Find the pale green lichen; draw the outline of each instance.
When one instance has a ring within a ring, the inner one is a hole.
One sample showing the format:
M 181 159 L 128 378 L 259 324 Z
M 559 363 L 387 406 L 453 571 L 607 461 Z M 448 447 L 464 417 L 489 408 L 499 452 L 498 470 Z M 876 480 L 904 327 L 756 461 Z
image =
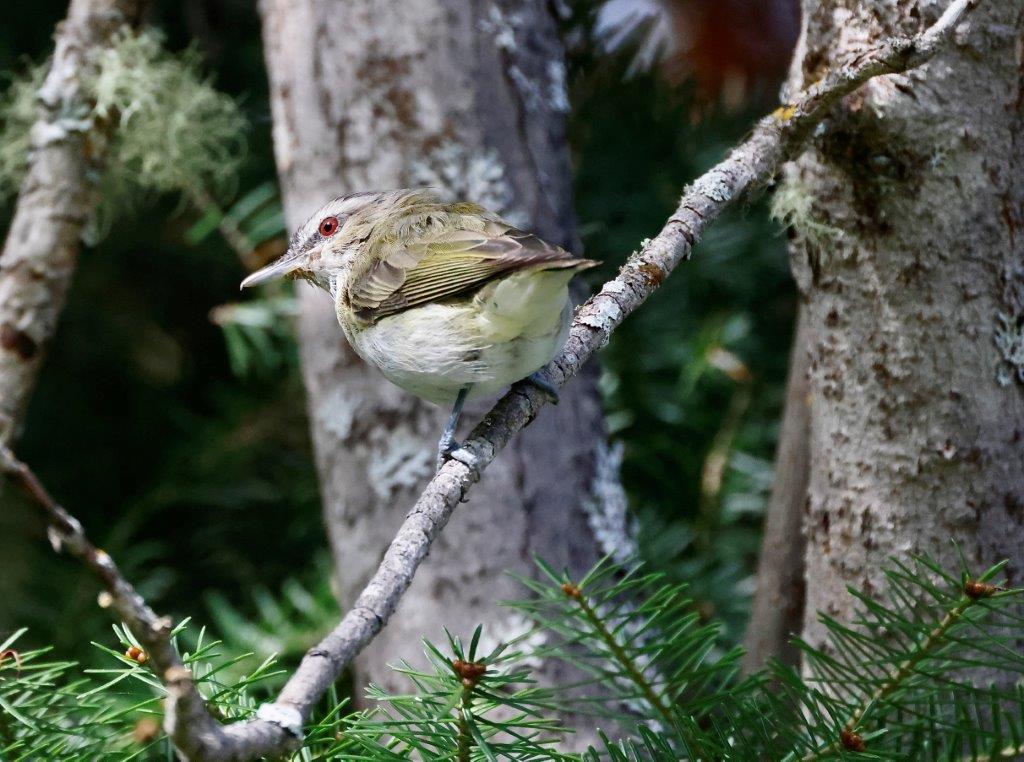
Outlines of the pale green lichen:
M 1021 317 L 1015 317 L 1002 312 L 997 313 L 994 340 L 1001 359 L 997 367 L 997 382 L 1002 386 L 1007 386 L 1015 381 L 1024 384 L 1024 328 Z
M 794 181 L 786 181 L 773 195 L 771 205 L 771 217 L 784 226 L 792 228 L 807 239 L 810 244 L 820 247 L 843 237 L 843 231 L 839 228 L 821 221 L 815 214 L 814 208 L 815 198 L 811 191 L 802 183 Z
M 100 203 L 86 236 L 92 240 L 105 233 L 116 216 L 136 208 L 139 200 L 156 193 L 179 193 L 191 198 L 199 192 L 230 193 L 244 152 L 244 139 L 247 123 L 236 102 L 229 96 L 216 90 L 200 70 L 199 56 L 194 49 L 176 55 L 165 50 L 159 35 L 149 30 L 138 34 L 125 31 L 97 56 L 81 84 L 92 106 L 92 119 L 113 122 L 113 130 L 100 179 Z M 35 99 L 47 67 L 35 66 L 12 83 L 0 107 L 0 198 L 15 194 L 27 169 L 31 128 L 38 116 Z
M 0 102 L 0 201 L 8 199 L 17 192 L 25 172 L 30 143 L 31 128 L 37 117 L 36 96 L 46 74 L 45 67 L 39 66 L 30 69 L 20 77 L 12 78 Z

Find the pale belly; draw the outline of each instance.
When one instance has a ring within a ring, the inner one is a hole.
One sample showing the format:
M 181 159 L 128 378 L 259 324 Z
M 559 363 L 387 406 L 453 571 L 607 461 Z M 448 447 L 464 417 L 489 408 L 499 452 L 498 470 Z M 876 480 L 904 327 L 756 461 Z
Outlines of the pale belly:
M 503 293 L 494 289 L 472 303 L 456 304 L 432 304 L 414 308 L 385 318 L 362 330 L 353 330 L 343 324 L 346 334 L 357 353 L 366 361 L 378 367 L 388 380 L 415 395 L 439 405 L 451 405 L 460 389 L 470 385 L 469 397 L 492 395 L 528 376 L 548 363 L 565 342 L 572 314 L 566 284 L 571 274 L 560 274 L 555 282 L 548 284 L 523 305 L 517 300 L 510 306 Z

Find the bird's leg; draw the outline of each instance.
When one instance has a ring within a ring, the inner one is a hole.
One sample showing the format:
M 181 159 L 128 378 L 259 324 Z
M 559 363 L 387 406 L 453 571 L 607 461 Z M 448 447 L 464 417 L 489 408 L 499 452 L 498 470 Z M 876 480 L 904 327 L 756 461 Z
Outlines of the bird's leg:
M 542 375 L 541 371 L 538 370 L 523 380 L 533 385 L 545 393 L 553 404 L 558 404 L 560 399 L 558 389 Z
M 443 465 L 445 458 L 461 446 L 453 437 L 468 393 L 472 385 L 466 385 L 459 390 L 448 421 L 438 442 L 436 468 L 439 471 Z

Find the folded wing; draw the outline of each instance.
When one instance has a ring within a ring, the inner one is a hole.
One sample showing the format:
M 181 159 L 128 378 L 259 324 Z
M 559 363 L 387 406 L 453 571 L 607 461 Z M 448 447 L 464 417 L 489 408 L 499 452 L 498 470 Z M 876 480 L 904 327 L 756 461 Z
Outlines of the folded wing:
M 349 284 L 349 301 L 360 318 L 369 322 L 420 305 L 472 293 L 491 280 L 518 270 L 536 267 L 542 269 L 583 269 L 598 264 L 592 260 L 577 258 L 559 247 L 546 243 L 534 235 L 511 227 L 497 220 L 488 220 L 481 230 L 458 230 L 446 233 L 432 240 L 405 247 L 381 245 L 378 254 L 364 273 L 357 274 Z

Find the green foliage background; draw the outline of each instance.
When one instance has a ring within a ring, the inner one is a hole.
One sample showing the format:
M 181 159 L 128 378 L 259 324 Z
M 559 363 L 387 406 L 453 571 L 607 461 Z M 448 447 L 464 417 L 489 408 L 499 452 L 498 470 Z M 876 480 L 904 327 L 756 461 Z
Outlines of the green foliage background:
M 212 309 L 235 298 L 243 270 L 234 252 L 216 235 L 192 244 L 183 233 L 203 215 L 179 196 L 154 195 L 127 215 L 114 219 L 101 243 L 84 251 L 69 302 L 31 408 L 20 452 L 161 611 L 213 623 L 244 640 L 245 622 L 276 617 L 269 595 L 300 568 L 305 582 L 325 588 L 322 559 L 326 551 L 298 374 L 292 362 L 240 377 L 232 371 L 222 330 L 208 319 Z M 725 621 L 724 642 L 735 643 L 741 634 L 770 472 L 795 301 L 779 233 L 759 200 L 723 221 L 654 299 L 624 325 L 602 356 L 602 387 L 614 436 L 625 446 L 623 478 L 639 522 L 642 552 L 652 568 L 689 583 L 700 616 L 718 615 Z M 653 74 L 624 80 L 627 61 L 596 56 L 582 43 L 571 52 L 572 144 L 581 232 L 588 254 L 606 263 L 593 282 L 609 276 L 642 239 L 655 233 L 672 209 L 683 185 L 714 163 L 771 100 L 754 98 L 745 112 L 710 111 L 700 122 L 691 118 L 694 101 L 686 87 L 671 88 Z M 24 625 L 28 644 L 53 643 L 60 656 L 95 660 L 91 639 L 113 646 L 106 615 L 95 606 L 96 588 L 70 560 L 52 555 L 35 514 L 8 491 L 0 515 L 0 637 Z M 246 0 L 184 3 L 160 0 L 150 17 L 173 51 L 195 44 L 218 89 L 237 97 L 250 126 L 237 186 L 244 192 L 274 178 L 266 86 L 255 7 Z M 67 8 L 62 0 L 13 1 L 0 24 L 0 72 L 23 72 L 48 54 L 51 30 Z M 719 493 L 701 496 L 701 470 L 740 393 L 750 397 L 728 440 L 729 463 Z M 301 652 L 332 615 L 329 604 L 276 644 L 286 662 Z M 737 383 L 708 360 L 713 350 L 726 350 L 744 362 L 753 380 Z M 273 649 L 250 628 L 253 650 Z M 5 224 L 12 208 L 0 209 Z

